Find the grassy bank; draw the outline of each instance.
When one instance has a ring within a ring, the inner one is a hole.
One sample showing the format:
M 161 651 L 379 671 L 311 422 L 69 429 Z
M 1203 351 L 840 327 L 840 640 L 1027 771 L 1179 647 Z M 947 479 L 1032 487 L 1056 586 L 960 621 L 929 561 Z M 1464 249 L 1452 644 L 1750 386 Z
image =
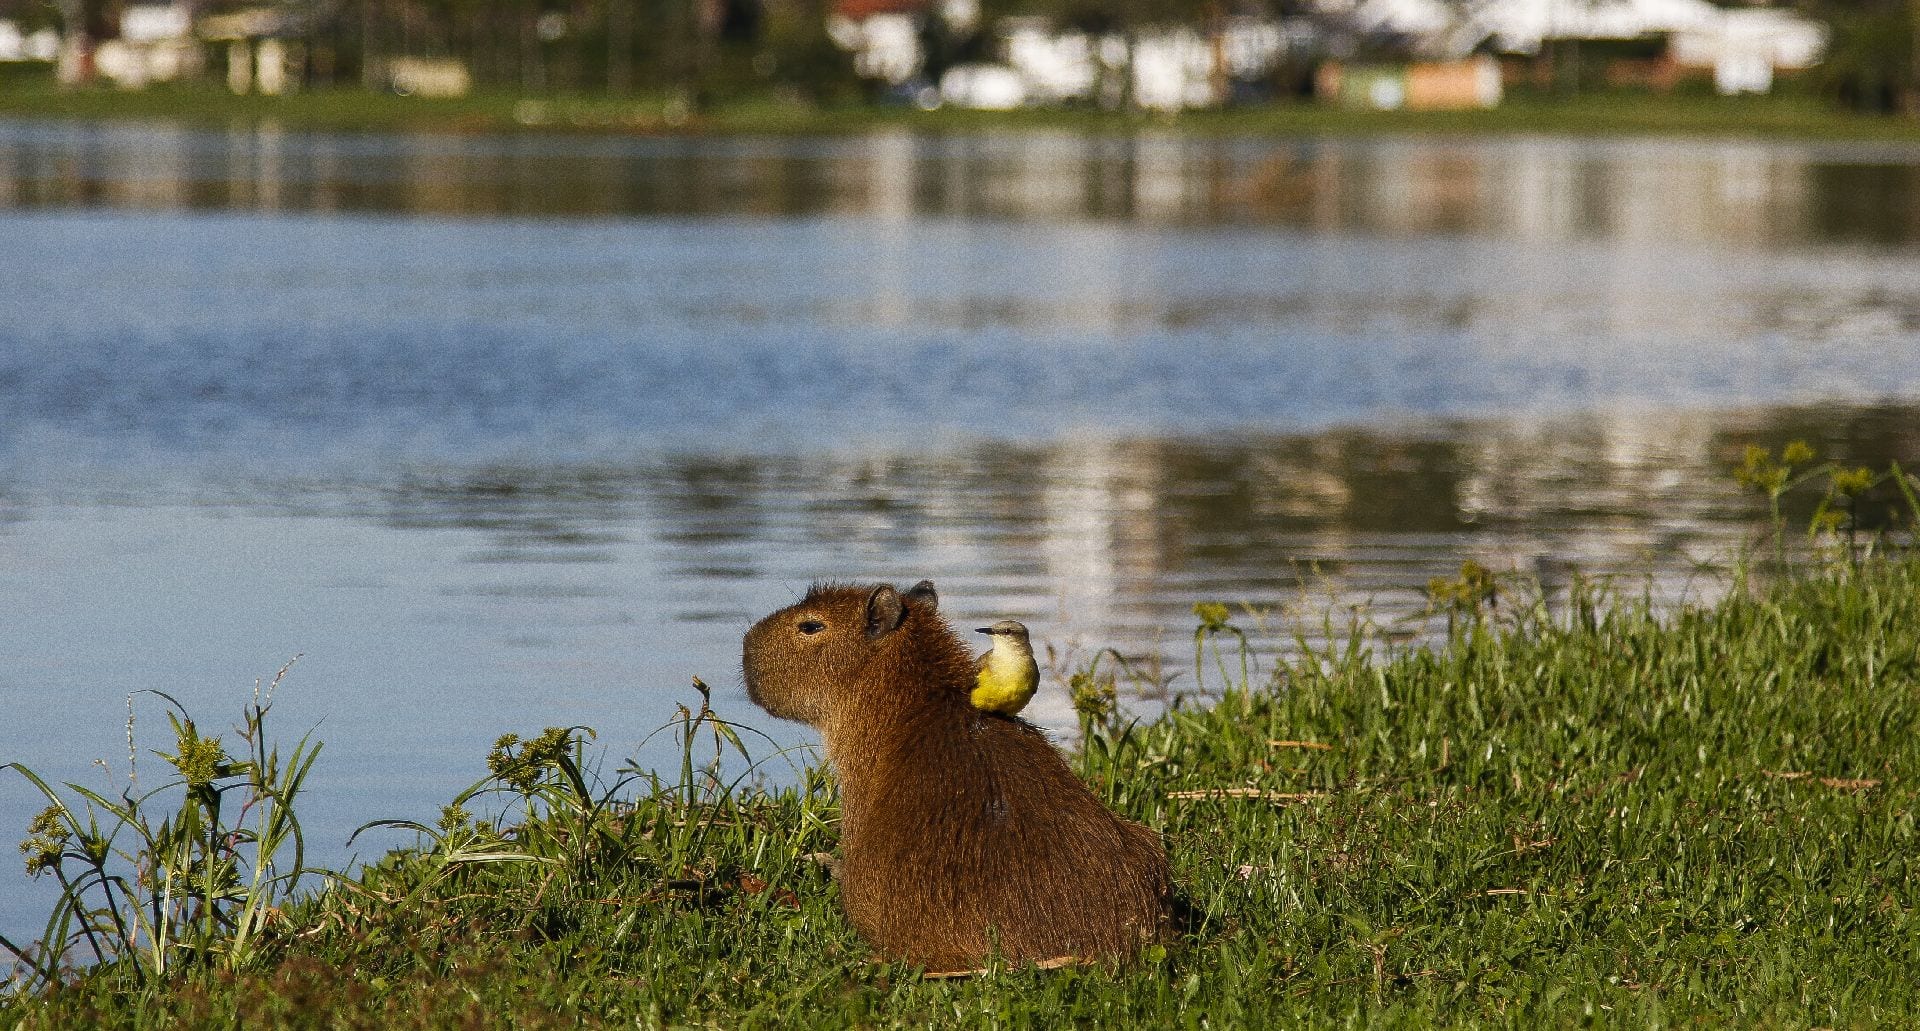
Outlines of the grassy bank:
M 1256 669 L 1218 704 L 1128 729 L 1107 713 L 1098 671 L 1076 678 L 1091 743 L 1075 761 L 1111 805 L 1165 833 L 1178 875 L 1206 920 L 1196 933 L 1124 970 L 1005 971 L 964 980 L 930 980 L 874 961 L 839 916 L 823 855 L 834 849 L 836 801 L 823 777 L 772 795 L 710 783 L 699 769 L 710 748 L 753 748 L 709 713 L 686 713 L 672 726 L 689 747 L 678 784 L 636 775 L 604 786 L 578 765 L 577 732 L 500 742 L 476 791 L 423 831 L 423 843 L 319 894 L 276 907 L 245 958 L 214 948 L 162 978 L 116 963 L 0 1004 L 0 1024 L 25 1028 L 213 1026 L 1053 1026 L 1070 1021 L 1166 1026 L 1620 1026 L 1903 1027 L 1920 1017 L 1920 839 L 1915 826 L 1920 757 L 1920 561 L 1882 558 L 1732 594 L 1726 602 L 1657 619 L 1631 598 L 1588 589 L 1555 617 L 1507 599 L 1499 621 L 1463 607 L 1446 647 L 1371 659 L 1358 647 Z M 1203 607 L 1208 677 L 1240 673 L 1224 611 Z M 1470 578 L 1448 597 L 1485 599 Z
M 1201 134 L 1337 135 L 1390 133 L 1758 136 L 1807 139 L 1920 141 L 1920 120 L 1844 113 L 1812 98 L 1787 96 L 1735 98 L 1606 94 L 1558 98 L 1514 97 L 1497 110 L 1452 112 L 1361 112 L 1297 102 L 1168 116 L 1070 111 L 981 112 L 864 106 L 819 108 L 762 101 L 725 103 L 692 116 L 676 115 L 665 97 L 483 95 L 459 99 L 404 97 L 352 89 L 318 90 L 278 97 L 236 96 L 214 86 L 156 88 L 132 93 L 109 88 L 61 90 L 43 76 L 15 76 L 0 84 L 0 116 L 93 120 L 158 120 L 218 126 L 271 124 L 289 128 L 463 132 L 552 131 L 624 134 L 776 133 L 850 133 L 890 127 L 939 132 L 1046 129 L 1098 132 L 1177 131 Z

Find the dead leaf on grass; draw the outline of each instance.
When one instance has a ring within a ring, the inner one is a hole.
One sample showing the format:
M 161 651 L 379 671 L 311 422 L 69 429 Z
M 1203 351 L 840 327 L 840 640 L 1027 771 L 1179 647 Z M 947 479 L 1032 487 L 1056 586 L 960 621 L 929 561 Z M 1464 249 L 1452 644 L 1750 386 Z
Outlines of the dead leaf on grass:
M 1086 957 L 1074 956 L 1061 956 L 1013 967 L 1012 969 L 1031 968 L 1046 971 L 1081 965 L 1090 962 Z M 969 978 L 994 972 L 993 968 L 982 967 L 947 971 L 927 971 L 922 975 L 923 979 L 936 980 Z
M 1328 792 L 1281 792 L 1249 787 L 1237 787 L 1178 791 L 1168 792 L 1168 798 L 1179 800 L 1205 800 L 1247 798 L 1283 803 L 1309 801 L 1328 797 Z
M 1879 786 L 1883 783 L 1880 779 L 1860 778 L 1816 777 L 1816 782 L 1831 789 L 1850 791 L 1865 791 Z M 1763 769 L 1759 771 L 1762 775 L 1773 779 L 1788 780 L 1798 780 L 1814 776 L 1807 771 L 1775 771 Z

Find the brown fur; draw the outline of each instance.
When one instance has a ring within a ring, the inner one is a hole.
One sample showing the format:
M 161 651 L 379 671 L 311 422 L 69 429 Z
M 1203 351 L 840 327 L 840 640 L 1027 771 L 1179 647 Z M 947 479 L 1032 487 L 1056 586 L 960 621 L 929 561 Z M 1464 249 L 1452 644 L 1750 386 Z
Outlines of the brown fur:
M 993 951 L 1018 962 L 1073 957 L 1121 958 L 1167 930 L 1173 885 L 1164 849 L 1153 831 L 1115 817 L 1088 791 L 1041 732 L 1023 720 L 976 711 L 967 700 L 976 674 L 967 646 L 938 613 L 932 583 L 924 582 L 903 595 L 886 587 L 817 586 L 804 599 L 761 620 L 745 636 L 743 665 L 749 697 L 773 715 L 807 722 L 821 731 L 829 759 L 841 775 L 844 820 L 840 879 L 844 909 L 855 928 L 890 957 L 938 969 L 976 966 Z

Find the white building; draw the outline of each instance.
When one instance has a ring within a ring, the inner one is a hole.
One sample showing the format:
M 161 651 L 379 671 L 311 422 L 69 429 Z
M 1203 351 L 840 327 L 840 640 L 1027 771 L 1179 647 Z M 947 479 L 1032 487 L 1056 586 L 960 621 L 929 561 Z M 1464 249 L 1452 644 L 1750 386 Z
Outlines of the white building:
M 225 43 L 227 52 L 227 82 L 231 91 L 238 94 L 254 92 L 273 96 L 295 89 L 299 81 L 298 72 L 302 57 L 288 14 L 276 7 L 256 6 L 202 19 L 198 27 L 199 34 L 208 41 Z
M 1027 97 L 1034 103 L 1056 103 L 1094 99 L 1104 69 L 1118 66 L 1125 58 L 1124 44 L 1116 40 L 1098 39 L 1077 31 L 1056 31 L 1047 19 L 1032 17 L 1007 18 L 1000 22 L 1001 48 L 1008 66 L 1024 84 Z M 1108 43 L 1119 45 L 1117 57 Z
M 1030 101 L 1027 85 L 1018 73 L 1006 66 L 986 64 L 952 66 L 941 78 L 938 89 L 940 103 L 956 107 L 977 110 L 1013 110 L 1024 106 Z
M 1658 37 L 1671 39 L 1673 58 L 1683 66 L 1710 69 L 1723 93 L 1769 89 L 1774 71 L 1804 69 L 1817 61 L 1826 44 L 1827 32 L 1822 24 L 1781 9 L 1726 9 L 1704 0 L 1481 0 L 1460 4 L 1436 0 L 1318 0 L 1321 11 L 1340 16 L 1361 33 L 1414 39 L 1429 57 L 1456 58 L 1483 48 L 1511 54 L 1535 54 L 1546 40 L 1625 40 Z
M 1672 37 L 1672 55 L 1680 65 L 1713 69 L 1716 86 L 1721 94 L 1770 91 L 1775 71 L 1803 70 L 1819 62 L 1828 39 L 1824 26 L 1784 11 L 1766 9 L 1724 10 L 1718 23 L 1709 27 L 1677 32 Z
M 1090 101 L 1116 107 L 1130 85 L 1130 102 L 1144 109 L 1170 111 L 1211 106 L 1224 102 L 1225 84 L 1234 78 L 1249 79 L 1265 75 L 1286 52 L 1292 38 L 1277 21 L 1252 18 L 1228 18 L 1216 32 L 1171 25 L 1147 28 L 1129 39 L 1119 34 L 1093 36 L 1075 31 L 1054 29 L 1046 19 L 1006 18 L 1000 25 L 1002 50 L 1008 66 L 1023 80 L 1032 103 Z
M 1262 77 L 1299 39 L 1276 20 L 1230 17 L 1212 31 L 1177 25 L 1150 26 L 1127 37 L 1118 33 L 1097 35 L 1060 27 L 1043 17 L 1001 18 L 993 28 L 1000 63 L 967 65 L 948 70 L 936 91 L 939 102 L 962 107 L 992 108 L 1079 103 L 1115 108 L 1127 102 L 1146 109 L 1173 111 L 1224 103 L 1227 82 Z M 853 55 L 856 70 L 863 76 L 899 86 L 926 73 L 921 30 L 927 18 L 939 18 L 952 28 L 970 28 L 981 16 L 975 0 L 838 0 L 828 22 L 829 37 Z
M 194 36 L 191 10 L 185 4 L 137 4 L 125 7 L 121 14 L 119 37 L 101 42 L 94 53 L 95 67 L 101 75 L 124 87 L 139 88 L 151 82 L 167 82 L 197 74 L 202 66 L 202 50 Z
M 0 19 L 0 62 L 20 62 L 25 61 L 48 62 L 55 60 L 59 50 L 59 37 L 57 32 L 49 27 L 30 33 L 23 32 L 18 23 L 9 19 Z
M 856 72 L 866 78 L 880 80 L 893 85 L 902 84 L 918 76 L 924 67 L 925 56 L 920 37 L 922 5 L 914 2 L 863 1 L 839 3 L 827 19 L 827 35 L 836 45 L 852 54 Z
M 1132 98 L 1137 106 L 1148 110 L 1171 111 L 1212 106 L 1225 100 L 1220 91 L 1225 71 L 1217 66 L 1219 55 L 1212 40 L 1189 28 L 1174 28 L 1139 35 L 1132 49 Z

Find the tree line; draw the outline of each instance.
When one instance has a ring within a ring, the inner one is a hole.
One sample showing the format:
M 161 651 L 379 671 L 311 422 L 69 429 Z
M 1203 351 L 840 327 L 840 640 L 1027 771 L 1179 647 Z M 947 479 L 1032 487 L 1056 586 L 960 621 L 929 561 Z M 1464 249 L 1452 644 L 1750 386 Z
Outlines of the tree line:
M 888 0 L 256 0 L 187 0 L 193 16 L 268 9 L 302 47 L 303 74 L 317 85 L 381 85 L 382 62 L 397 56 L 446 57 L 462 61 L 481 88 L 532 92 L 585 91 L 613 94 L 674 89 L 694 103 L 742 94 L 784 94 L 819 102 L 857 99 L 875 88 L 857 77 L 850 56 L 828 36 L 828 17 L 839 4 L 870 11 Z M 1850 108 L 1920 113 L 1920 0 L 1795 0 L 1794 8 L 1831 26 L 1827 59 L 1810 80 L 1814 88 Z M 932 77 L 954 63 L 992 58 L 992 26 L 1006 16 L 1040 15 L 1066 28 L 1127 34 L 1153 24 L 1181 23 L 1202 26 L 1229 16 L 1331 18 L 1308 0 L 980 0 L 971 26 L 955 28 L 936 16 L 941 0 L 927 0 L 922 43 Z M 126 0 L 0 0 L 0 15 L 30 28 L 53 26 L 71 39 L 98 40 L 114 37 Z M 1444 0 L 1464 13 L 1485 0 Z

